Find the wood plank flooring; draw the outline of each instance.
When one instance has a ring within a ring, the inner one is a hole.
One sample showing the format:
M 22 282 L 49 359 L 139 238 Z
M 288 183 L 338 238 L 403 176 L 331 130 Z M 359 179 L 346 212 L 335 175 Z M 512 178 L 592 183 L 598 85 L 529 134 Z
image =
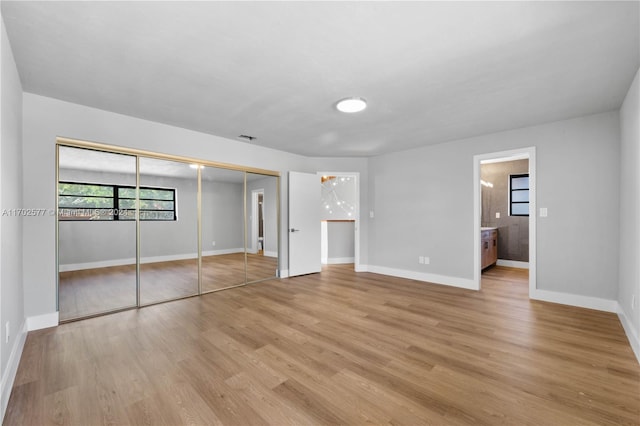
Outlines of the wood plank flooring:
M 486 424 L 515 425 L 640 425 L 640 368 L 615 314 L 528 300 L 526 271 L 493 266 L 483 276 L 483 290 L 478 292 L 353 271 L 353 265 L 332 265 L 319 274 L 260 283 L 230 290 L 81 321 L 29 333 L 4 421 L 4 425 L 161 425 L 200 424 L 207 425 L 424 424 L 447 425 Z
M 67 320 L 136 306 L 136 270 L 135 265 L 116 266 L 74 271 L 61 272 L 59 282 L 59 294 L 60 320 Z M 181 260 L 141 264 L 141 304 L 144 305 L 198 294 L 198 280 L 197 259 Z M 206 292 L 243 284 L 245 280 L 244 253 L 229 254 L 203 257 L 202 266 L 202 291 Z M 247 281 L 251 282 L 275 276 L 277 267 L 277 258 L 253 254 L 247 254 Z

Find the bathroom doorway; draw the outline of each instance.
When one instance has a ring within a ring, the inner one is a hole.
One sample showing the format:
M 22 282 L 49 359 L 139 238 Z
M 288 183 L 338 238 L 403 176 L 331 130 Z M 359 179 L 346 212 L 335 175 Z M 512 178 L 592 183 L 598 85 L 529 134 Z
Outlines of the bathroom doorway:
M 518 150 L 506 151 L 474 156 L 474 217 L 475 267 L 474 278 L 478 289 L 481 289 L 483 273 L 488 277 L 512 275 L 522 281 L 528 278 L 529 298 L 536 288 L 535 227 L 536 212 L 535 205 L 536 198 L 535 185 L 535 147 Z

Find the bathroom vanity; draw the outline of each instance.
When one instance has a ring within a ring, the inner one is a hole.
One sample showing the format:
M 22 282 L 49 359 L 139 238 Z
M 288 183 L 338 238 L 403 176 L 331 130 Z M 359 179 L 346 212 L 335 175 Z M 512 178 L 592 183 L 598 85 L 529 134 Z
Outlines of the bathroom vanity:
M 481 227 L 481 269 L 485 269 L 487 267 L 496 263 L 497 261 L 497 244 L 498 232 L 497 228 L 493 227 Z

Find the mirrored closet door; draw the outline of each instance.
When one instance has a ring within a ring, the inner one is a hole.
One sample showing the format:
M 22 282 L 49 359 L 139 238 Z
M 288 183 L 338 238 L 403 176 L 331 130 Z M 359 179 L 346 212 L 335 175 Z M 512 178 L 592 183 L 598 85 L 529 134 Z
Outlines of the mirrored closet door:
M 59 264 L 58 297 L 60 320 L 68 320 L 136 306 L 136 234 L 135 211 L 118 196 L 123 191 L 136 191 L 136 156 L 110 153 L 72 147 L 60 146 L 58 153 L 58 260 Z M 125 207 L 127 213 L 121 214 Z
M 151 158 L 139 157 L 140 189 L 139 197 L 140 295 L 140 304 L 145 305 L 194 295 L 198 293 L 198 169 L 187 163 Z M 127 200 L 134 202 L 135 198 Z
M 247 171 L 240 167 L 74 140 L 58 138 L 58 218 L 57 223 L 58 247 L 58 303 L 61 322 L 68 321 L 197 295 L 245 285 L 278 276 L 279 196 L 279 173 L 260 170 Z
M 244 214 L 243 196 L 244 192 L 244 172 L 242 171 L 211 167 L 202 167 L 201 175 L 202 212 L 201 216 L 202 230 L 202 292 L 208 292 L 245 284 L 245 239 L 243 222 Z
M 253 282 L 263 280 L 277 276 L 278 262 L 278 177 L 253 173 L 246 173 L 246 199 L 247 213 L 246 218 L 247 240 L 247 282 Z

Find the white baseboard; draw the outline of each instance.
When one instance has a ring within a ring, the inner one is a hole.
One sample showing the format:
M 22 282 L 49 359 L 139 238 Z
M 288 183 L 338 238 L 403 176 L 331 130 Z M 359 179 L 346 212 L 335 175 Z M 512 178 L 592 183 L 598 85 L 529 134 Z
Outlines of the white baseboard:
M 287 278 L 289 277 L 289 273 L 288 269 L 283 269 L 279 271 L 279 278 Z
M 28 331 L 32 331 L 46 328 L 58 326 L 59 322 L 59 312 L 54 312 L 52 313 L 28 317 L 27 316 L 26 322 L 26 326 Z
M 530 296 L 531 299 L 567 305 L 615 313 L 617 312 L 617 301 L 606 299 L 580 295 L 545 290 L 535 289 Z
M 19 336 L 17 335 L 7 362 L 7 365 L 1 379 L 0 386 L 0 393 L 1 405 L 0 420 L 3 420 L 7 407 L 11 392 L 15 379 L 21 357 L 26 340 L 27 332 L 27 321 L 24 321 L 20 330 Z
M 357 264 L 355 264 L 355 272 L 368 272 L 369 270 L 369 265 Z
M 354 263 L 354 257 L 343 257 L 341 258 L 327 258 L 326 260 L 326 264 L 345 264 Z
M 245 252 L 243 248 L 232 248 L 230 249 L 223 249 L 217 250 L 203 251 L 202 254 L 204 256 L 212 256 L 230 254 L 241 253 Z M 196 255 L 195 253 L 193 258 L 197 258 L 197 253 Z M 142 263 L 147 263 L 143 261 Z
M 368 272 L 371 272 L 379 274 L 404 278 L 444 285 L 474 290 L 479 290 L 474 280 L 456 277 L 446 276 L 442 275 L 405 270 L 372 265 L 368 265 Z
M 624 329 L 633 351 L 639 363 L 640 363 L 640 340 L 638 336 L 638 331 L 634 327 L 632 323 L 625 313 L 621 306 L 617 303 L 617 310 L 618 316 L 622 325 Z
M 116 266 L 131 265 L 136 263 L 136 258 L 130 259 L 118 259 L 102 261 L 80 263 L 74 264 L 63 264 L 59 265 L 59 272 L 63 272 L 103 268 Z
M 60 265 L 59 270 L 61 272 L 83 270 L 128 265 L 135 265 L 137 259 L 133 258 L 126 258 L 122 259 L 117 259 L 93 262 L 89 262 L 72 264 L 66 264 Z M 186 254 L 145 257 L 141 258 L 141 264 L 193 259 L 197 259 L 197 253 L 188 253 Z M 211 256 L 229 254 L 240 253 L 244 252 L 244 248 L 230 248 L 232 249 L 211 250 L 202 252 L 202 256 Z
M 502 259 L 497 259 L 496 265 L 499 266 L 511 267 L 516 268 L 525 269 L 529 269 L 529 262 L 517 261 Z
M 263 253 L 264 256 L 277 258 L 278 256 L 278 255 L 277 251 L 266 251 L 266 249 Z

